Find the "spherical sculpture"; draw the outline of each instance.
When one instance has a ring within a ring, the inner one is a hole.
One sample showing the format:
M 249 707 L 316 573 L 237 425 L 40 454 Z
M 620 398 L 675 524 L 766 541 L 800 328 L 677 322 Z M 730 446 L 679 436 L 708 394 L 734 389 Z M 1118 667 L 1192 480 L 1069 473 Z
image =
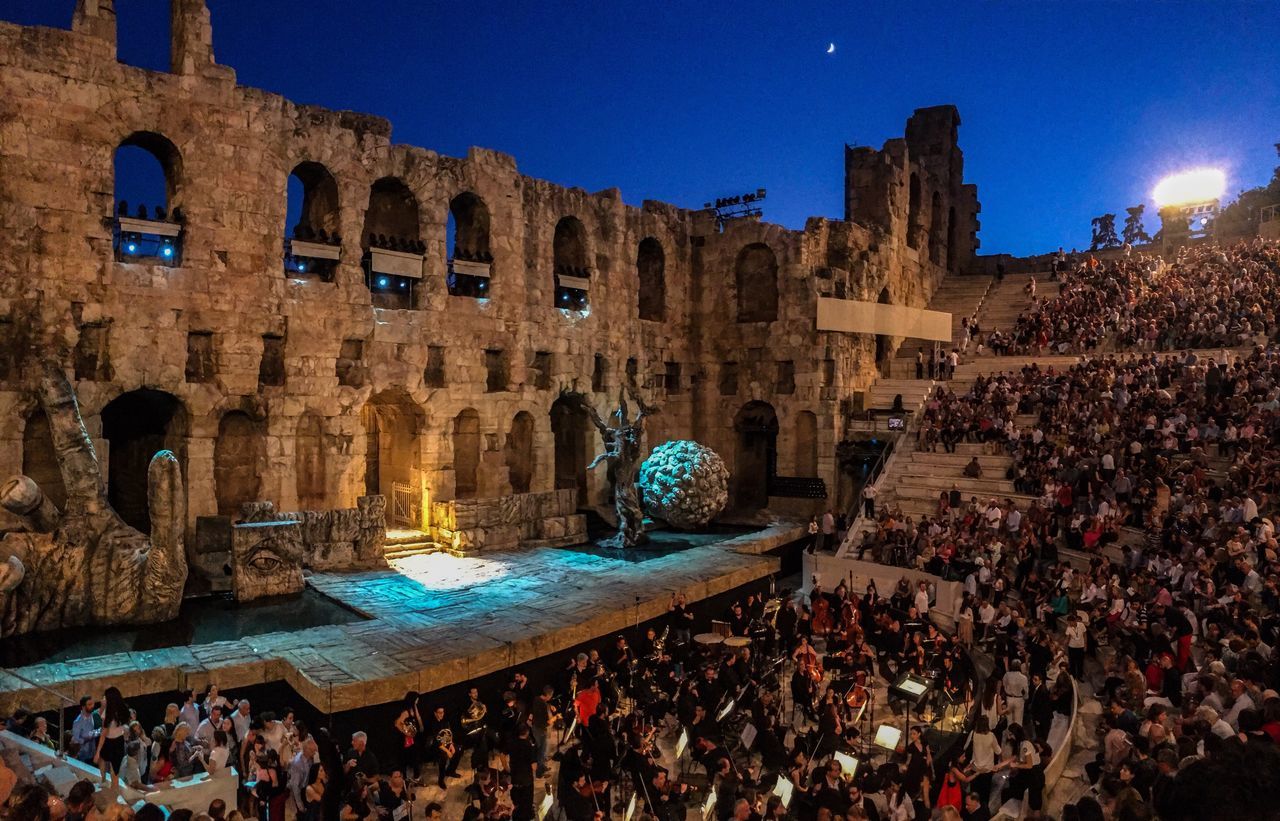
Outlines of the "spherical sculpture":
M 722 459 L 714 450 L 692 441 L 677 440 L 667 442 L 654 449 L 641 467 L 639 477 L 645 509 L 650 515 L 678 528 L 691 529 L 704 526 L 723 510 L 728 500 L 728 472 Z

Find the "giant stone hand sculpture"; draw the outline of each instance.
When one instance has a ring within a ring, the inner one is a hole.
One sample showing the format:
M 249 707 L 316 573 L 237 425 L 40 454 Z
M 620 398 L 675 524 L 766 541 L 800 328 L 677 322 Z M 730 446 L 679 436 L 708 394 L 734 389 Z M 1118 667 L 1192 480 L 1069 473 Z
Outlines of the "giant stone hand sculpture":
M 188 571 L 184 550 L 185 501 L 179 464 L 171 451 L 155 453 L 148 470 L 148 495 L 152 530 L 150 538 L 125 523 L 110 506 L 95 450 L 81 418 L 75 394 L 65 375 L 50 365 L 39 382 L 39 399 L 48 419 L 55 452 L 67 494 L 66 510 L 59 512 L 32 480 L 22 475 L 8 480 L 0 491 L 0 506 L 23 519 L 28 532 L 6 534 L 0 549 L 0 636 L 82 625 L 140 624 L 164 622 L 177 616 Z

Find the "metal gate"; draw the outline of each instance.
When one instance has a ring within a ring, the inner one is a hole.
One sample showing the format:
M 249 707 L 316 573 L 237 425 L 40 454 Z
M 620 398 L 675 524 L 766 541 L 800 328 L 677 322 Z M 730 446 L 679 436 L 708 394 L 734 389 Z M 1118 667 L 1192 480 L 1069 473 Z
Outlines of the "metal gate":
M 418 528 L 421 520 L 420 511 L 420 497 L 415 488 L 410 484 L 398 482 L 393 482 L 389 517 L 392 523 L 407 528 Z

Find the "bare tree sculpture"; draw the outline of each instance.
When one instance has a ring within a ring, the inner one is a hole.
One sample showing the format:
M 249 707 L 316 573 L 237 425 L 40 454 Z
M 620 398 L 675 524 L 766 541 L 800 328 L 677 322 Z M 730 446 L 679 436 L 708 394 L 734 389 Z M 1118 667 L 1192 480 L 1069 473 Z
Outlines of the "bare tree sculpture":
M 632 548 L 648 541 L 643 526 L 644 517 L 637 477 L 642 463 L 641 442 L 644 429 L 644 419 L 658 412 L 658 408 L 648 405 L 629 386 L 620 392 L 618 409 L 612 416 L 616 423 L 612 426 L 606 423 L 584 395 L 577 392 L 563 392 L 562 396 L 575 402 L 588 414 L 601 436 L 604 449 L 586 469 L 591 470 L 602 462 L 608 462 L 613 468 L 614 507 L 618 522 L 616 534 L 603 542 L 600 546 L 616 548 Z M 630 396 L 640 410 L 633 421 L 630 418 L 626 395 Z
M 109 505 L 100 466 L 71 385 L 56 366 L 48 365 L 39 381 L 38 397 L 47 417 L 59 468 L 67 492 L 66 511 L 59 511 L 34 481 L 24 475 L 9 479 L 0 490 L 0 505 L 23 520 L 27 532 L 7 533 L 0 548 L 0 636 L 71 626 L 156 623 L 177 617 L 188 570 L 183 545 L 185 502 L 180 468 L 174 453 L 160 450 L 151 460 L 147 478 L 152 532 L 149 537 L 125 523 Z

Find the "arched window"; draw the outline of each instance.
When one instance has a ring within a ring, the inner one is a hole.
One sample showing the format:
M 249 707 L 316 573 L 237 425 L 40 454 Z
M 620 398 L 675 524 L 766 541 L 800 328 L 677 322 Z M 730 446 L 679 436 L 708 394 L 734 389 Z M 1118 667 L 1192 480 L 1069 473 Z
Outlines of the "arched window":
M 660 321 L 665 319 L 665 255 L 661 243 L 650 236 L 640 242 L 637 258 L 637 266 L 639 285 L 639 318 L 643 320 Z
M 459 413 L 454 421 L 453 442 L 455 478 L 455 497 L 459 499 L 475 498 L 478 491 L 478 471 L 480 459 L 480 446 L 481 438 L 479 414 L 473 409 L 468 408 Z
M 909 183 L 909 206 L 907 224 L 907 243 L 910 248 L 918 248 L 918 237 L 922 200 L 921 186 L 918 174 L 911 173 Z
M 155 132 L 136 132 L 124 140 L 117 149 L 113 159 L 116 212 L 114 245 L 118 261 L 177 266 L 181 258 L 181 224 L 183 220 L 179 201 L 181 173 L 181 157 L 173 143 Z
M 772 322 L 778 318 L 778 264 L 774 253 L 767 244 L 756 243 L 744 247 L 738 256 L 735 265 L 735 275 L 737 295 L 737 322 Z
M 940 192 L 934 190 L 931 200 L 930 231 L 929 230 L 930 258 L 933 263 L 941 265 L 943 261 L 943 247 L 944 237 L 942 200 Z
M 555 307 L 572 310 L 585 310 L 589 304 L 587 288 L 590 275 L 590 267 L 588 259 L 585 228 L 580 220 L 571 215 L 561 219 L 556 225 L 553 241 L 553 272 L 555 279 Z
M 506 445 L 506 460 L 509 478 L 513 493 L 528 493 L 531 488 L 535 466 L 534 441 L 534 420 L 531 414 L 521 410 L 514 416 Z
M 214 475 L 215 493 L 219 515 L 238 518 L 243 504 L 259 500 L 262 476 L 266 466 L 266 445 L 264 425 L 244 412 L 239 410 L 227 412 L 221 419 L 214 449 Z
M 420 239 L 419 209 L 416 197 L 404 183 L 397 178 L 387 177 L 375 182 L 371 188 L 369 203 L 361 236 L 362 247 L 366 252 L 365 258 L 367 283 L 373 295 L 373 302 L 376 307 L 405 309 L 414 307 L 414 290 L 422 275 L 422 256 L 426 248 Z
M 287 184 L 286 235 L 291 240 L 286 245 L 285 271 L 288 276 L 314 277 L 330 282 L 337 264 L 340 243 L 339 224 L 340 214 L 339 193 L 336 180 L 322 164 L 306 161 L 294 167 Z
M 450 202 L 447 221 L 446 248 L 449 269 L 447 282 L 450 295 L 478 298 L 486 298 L 489 293 L 492 257 L 490 249 L 490 215 L 482 199 L 472 192 L 462 192 Z

